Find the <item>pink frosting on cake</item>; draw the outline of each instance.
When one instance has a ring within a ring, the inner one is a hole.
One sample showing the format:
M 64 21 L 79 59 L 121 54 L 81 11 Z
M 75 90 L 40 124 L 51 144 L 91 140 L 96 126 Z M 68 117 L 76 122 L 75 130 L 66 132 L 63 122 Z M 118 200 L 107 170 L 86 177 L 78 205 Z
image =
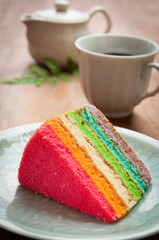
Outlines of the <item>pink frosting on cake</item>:
M 20 166 L 18 176 L 20 184 L 27 188 L 42 194 L 47 197 L 52 198 L 70 207 L 106 221 L 113 222 L 118 219 L 114 211 L 105 199 L 103 195 L 99 192 L 95 185 L 86 173 L 72 155 L 71 152 L 62 142 L 57 136 L 52 128 L 48 125 L 42 125 L 35 133 L 28 143 L 25 149 Z

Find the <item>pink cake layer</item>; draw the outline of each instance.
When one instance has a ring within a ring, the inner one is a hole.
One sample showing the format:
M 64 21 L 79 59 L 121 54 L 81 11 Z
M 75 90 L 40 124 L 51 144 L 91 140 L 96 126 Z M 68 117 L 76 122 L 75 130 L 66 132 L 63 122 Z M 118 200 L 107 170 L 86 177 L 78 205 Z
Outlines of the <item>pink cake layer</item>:
M 113 222 L 117 220 L 118 218 L 112 208 L 99 191 L 86 173 L 72 155 L 70 150 L 62 143 L 61 139 L 59 139 L 50 125 L 42 125 L 35 133 L 26 146 L 19 169 L 18 177 L 20 184 L 27 188 L 31 190 L 42 194 L 47 197 L 52 198 L 59 202 L 63 203 L 69 207 L 76 209 L 95 217 L 106 221 Z

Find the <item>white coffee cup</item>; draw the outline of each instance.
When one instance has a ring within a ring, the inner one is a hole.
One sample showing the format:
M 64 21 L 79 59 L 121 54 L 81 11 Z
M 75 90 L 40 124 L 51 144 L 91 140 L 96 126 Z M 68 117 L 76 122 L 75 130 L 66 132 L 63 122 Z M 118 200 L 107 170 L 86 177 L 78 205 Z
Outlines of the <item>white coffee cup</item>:
M 81 83 L 85 94 L 89 101 L 101 110 L 105 114 L 109 117 L 124 117 L 131 114 L 135 105 L 136 105 L 146 98 L 155 95 L 159 90 L 159 85 L 155 90 L 146 92 L 149 84 L 151 68 L 156 68 L 159 72 L 159 63 L 154 63 L 153 61 L 155 56 L 159 49 L 158 44 L 151 40 L 141 37 L 128 35 L 104 34 L 95 35 L 88 35 L 77 39 L 75 43 L 76 48 L 78 49 L 79 65 L 81 77 Z

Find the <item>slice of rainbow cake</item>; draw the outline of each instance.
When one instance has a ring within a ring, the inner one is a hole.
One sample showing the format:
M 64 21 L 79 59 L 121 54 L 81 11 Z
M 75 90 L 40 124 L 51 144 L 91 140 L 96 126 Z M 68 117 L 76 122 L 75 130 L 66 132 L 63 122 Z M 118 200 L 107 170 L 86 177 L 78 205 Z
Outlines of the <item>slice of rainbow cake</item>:
M 133 206 L 140 200 L 150 184 L 151 178 L 150 174 L 145 166 L 119 134 L 108 120 L 97 108 L 92 105 L 86 105 L 82 108 L 62 114 L 47 121 L 39 127 L 30 139 L 25 148 L 19 168 L 18 177 L 20 184 L 26 188 L 62 203 L 69 207 L 80 211 L 95 217 L 104 221 L 114 222 L 126 215 Z

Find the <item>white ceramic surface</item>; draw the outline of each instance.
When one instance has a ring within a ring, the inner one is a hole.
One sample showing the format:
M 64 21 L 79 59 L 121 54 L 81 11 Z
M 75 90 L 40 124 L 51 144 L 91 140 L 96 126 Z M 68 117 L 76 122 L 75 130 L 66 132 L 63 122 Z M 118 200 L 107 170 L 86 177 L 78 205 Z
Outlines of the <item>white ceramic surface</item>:
M 25 23 L 27 27 L 27 31 L 28 47 L 30 53 L 32 57 L 42 64 L 45 58 L 50 58 L 56 61 L 62 66 L 66 66 L 67 62 L 67 57 L 70 56 L 77 62 L 77 52 L 74 43 L 77 38 L 84 35 L 90 34 L 89 26 L 88 22 L 95 13 L 100 12 L 104 15 L 107 27 L 102 32 L 108 32 L 111 27 L 111 21 L 109 16 L 106 11 L 102 6 L 98 6 L 94 7 L 87 12 L 82 12 L 68 8 L 69 4 L 68 1 L 62 0 L 64 1 L 55 1 L 55 9 L 39 10 L 33 13 L 21 16 L 21 21 Z
M 38 239 L 67 240 L 73 240 L 77 239 L 88 240 L 112 240 L 142 238 L 159 232 L 159 219 L 158 215 L 159 211 L 159 143 L 158 141 L 144 135 L 122 128 L 116 128 L 118 130 L 147 166 L 152 176 L 152 183 L 144 197 L 131 211 L 126 217 L 113 224 L 105 223 L 87 215 L 68 208 L 61 204 L 25 189 L 18 184 L 17 177 L 18 168 L 23 150 L 28 140 L 38 126 L 40 124 L 32 124 L 6 130 L 0 133 L 0 226 L 6 229 L 22 235 Z
M 148 39 L 130 35 L 110 34 L 96 34 L 82 37 L 76 40 L 75 44 L 78 50 L 79 58 L 79 64 L 81 76 L 81 83 L 86 96 L 90 102 L 96 106 L 109 117 L 124 117 L 132 113 L 134 106 L 138 104 L 142 100 L 147 97 L 155 95 L 159 90 L 159 85 L 154 91 L 148 92 L 147 91 L 150 78 L 150 68 L 156 68 L 159 72 L 159 63 L 153 63 L 154 58 L 159 49 L 158 44 Z M 133 54 L 130 56 L 108 55 L 111 53 Z

